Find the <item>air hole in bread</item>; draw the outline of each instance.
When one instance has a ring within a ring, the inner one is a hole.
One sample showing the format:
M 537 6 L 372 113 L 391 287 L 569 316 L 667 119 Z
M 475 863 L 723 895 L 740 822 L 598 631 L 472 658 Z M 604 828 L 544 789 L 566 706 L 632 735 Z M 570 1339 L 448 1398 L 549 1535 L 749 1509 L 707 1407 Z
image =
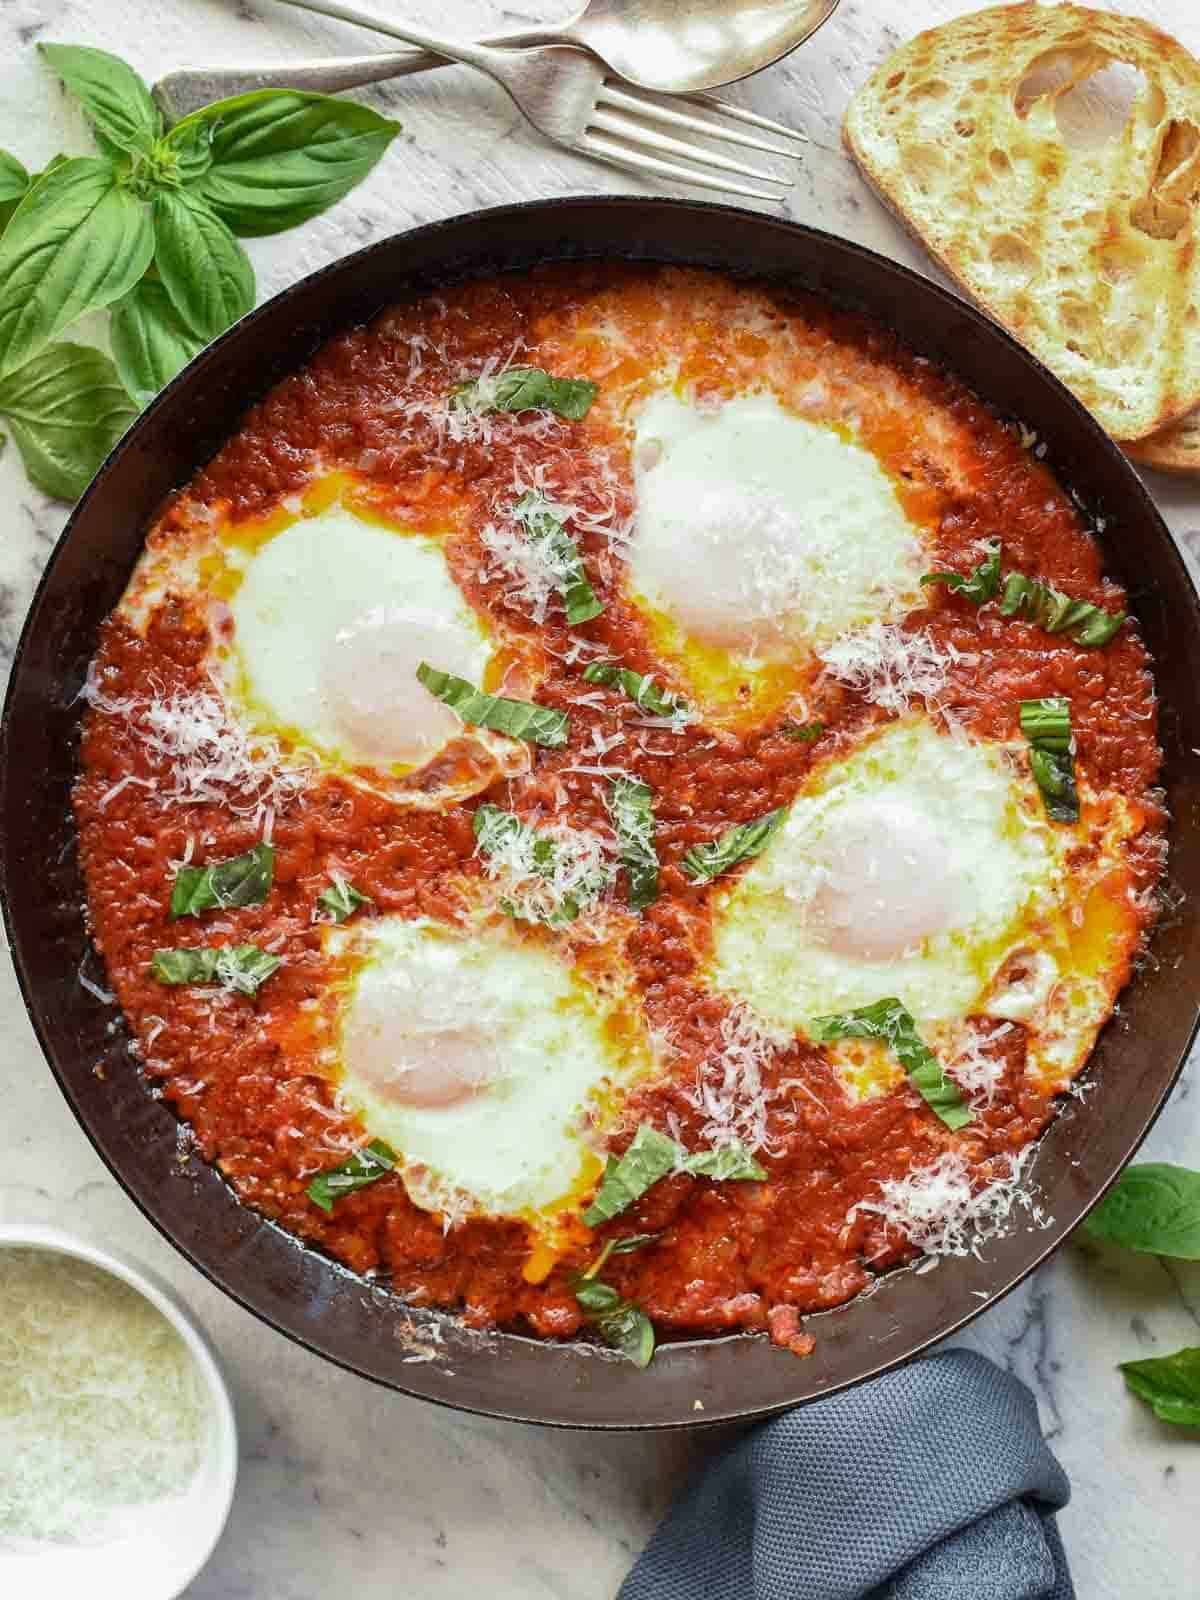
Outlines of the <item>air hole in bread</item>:
M 1014 108 L 1018 117 L 1025 118 L 1035 103 L 1046 96 L 1053 96 L 1107 65 L 1111 58 L 1101 51 L 1085 47 L 1066 48 L 1057 47 L 1034 58 L 1015 89 Z
M 1133 225 L 1152 238 L 1174 239 L 1186 226 L 1192 208 L 1200 202 L 1200 128 L 1186 118 L 1169 122 L 1162 137 L 1158 158 L 1146 196 L 1132 207 L 1130 215 Z
M 1002 233 L 993 238 L 988 251 L 989 260 L 996 276 L 1009 288 L 1030 281 L 1038 269 L 1038 258 L 1029 245 L 1017 235 L 1012 233 Z
M 989 164 L 998 175 L 1011 169 L 1011 162 L 1005 151 L 999 148 L 993 148 L 989 154 Z
M 909 91 L 907 97 L 910 102 L 941 99 L 950 93 L 950 86 L 945 80 L 935 78 L 918 83 Z
M 1057 316 L 1060 327 L 1077 338 L 1084 338 L 1095 333 L 1097 329 L 1097 315 L 1096 308 L 1091 302 L 1075 296 L 1062 295 L 1057 302 Z M 1068 341 L 1068 349 L 1076 349 L 1075 345 Z
M 1062 140 L 1068 147 L 1085 150 L 1098 149 L 1119 138 L 1128 123 L 1136 103 L 1147 89 L 1147 80 L 1137 68 L 1123 62 L 1113 61 L 1057 95 L 1054 106 L 1055 120 Z

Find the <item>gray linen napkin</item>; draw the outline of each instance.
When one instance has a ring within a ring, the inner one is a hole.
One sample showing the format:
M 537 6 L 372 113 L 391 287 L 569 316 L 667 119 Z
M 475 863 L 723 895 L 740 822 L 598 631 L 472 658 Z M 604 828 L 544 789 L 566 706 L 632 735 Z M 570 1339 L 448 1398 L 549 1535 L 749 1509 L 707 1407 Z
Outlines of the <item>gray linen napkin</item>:
M 1069 1500 L 1069 1482 L 1042 1437 L 1033 1395 L 1023 1383 L 974 1352 L 950 1351 L 921 1360 L 837 1396 L 795 1410 L 747 1432 L 706 1466 L 663 1522 L 621 1588 L 618 1600 L 919 1600 L 1075 1600 L 1053 1512 Z

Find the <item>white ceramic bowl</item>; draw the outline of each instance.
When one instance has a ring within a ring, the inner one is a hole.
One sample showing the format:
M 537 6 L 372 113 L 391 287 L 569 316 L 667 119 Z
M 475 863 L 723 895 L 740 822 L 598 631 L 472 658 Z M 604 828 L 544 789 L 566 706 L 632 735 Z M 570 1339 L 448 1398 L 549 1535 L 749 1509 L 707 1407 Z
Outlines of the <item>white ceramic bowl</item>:
M 238 1458 L 236 1424 L 228 1391 L 207 1339 L 172 1292 L 143 1269 L 119 1255 L 50 1227 L 0 1224 L 0 1249 L 27 1247 L 66 1254 L 114 1276 L 131 1286 L 159 1311 L 183 1339 L 202 1378 L 208 1397 L 208 1423 L 200 1468 L 184 1496 L 146 1507 L 134 1532 L 108 1544 L 76 1547 L 45 1544 L 17 1551 L 0 1548 L 0 1595 L 31 1594 L 42 1600 L 78 1600 L 78 1595 L 121 1596 L 121 1600 L 176 1600 L 207 1561 L 226 1523 L 234 1492 Z

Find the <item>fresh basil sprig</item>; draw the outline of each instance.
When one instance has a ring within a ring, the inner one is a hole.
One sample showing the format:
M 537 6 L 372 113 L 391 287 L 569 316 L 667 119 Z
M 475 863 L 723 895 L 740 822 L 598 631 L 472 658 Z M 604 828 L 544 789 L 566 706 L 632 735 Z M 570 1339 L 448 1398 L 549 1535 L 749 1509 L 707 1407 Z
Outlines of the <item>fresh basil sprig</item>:
M 952 571 L 938 571 L 924 575 L 920 583 L 927 586 L 942 584 L 977 606 L 981 605 L 994 598 L 999 589 L 1000 581 L 1001 546 L 997 543 L 990 546 L 985 560 L 976 566 L 970 575 L 966 576 Z
M 1042 795 L 1046 813 L 1053 821 L 1076 823 L 1080 815 L 1075 773 L 1069 702 L 1060 696 L 1020 702 L 1020 727 L 1028 741 L 1031 772 Z
M 415 675 L 425 688 L 454 711 L 465 724 L 485 727 L 512 737 L 552 748 L 561 748 L 567 743 L 569 735 L 569 717 L 563 712 L 531 703 L 487 694 L 467 681 L 421 662 Z
M 363 894 L 349 881 L 335 874 L 330 887 L 326 889 L 318 896 L 317 903 L 320 920 L 329 921 L 339 924 L 345 922 L 360 906 L 372 903 L 370 897 Z
M 7 420 L 30 481 L 49 495 L 70 501 L 82 495 L 100 463 L 137 414 L 111 361 L 98 350 L 64 341 L 47 346 L 40 354 L 0 381 L 0 414 Z
M 545 496 L 536 491 L 528 491 L 513 507 L 513 516 L 525 529 L 531 544 L 544 550 L 553 569 L 562 575 L 558 586 L 562 595 L 568 624 L 574 626 L 590 620 L 601 614 L 605 609 L 594 593 L 575 542 L 566 532 L 563 523 L 553 513 Z
M 682 866 L 685 875 L 695 883 L 701 884 L 709 882 L 741 862 L 755 857 L 761 853 L 785 819 L 787 807 L 780 807 L 753 821 L 735 826 L 711 843 L 690 848 L 683 857 Z
M 1131 1250 L 1189 1260 L 1200 1260 L 1200 1172 L 1168 1163 L 1141 1163 L 1128 1168 L 1087 1218 L 1083 1228 L 1092 1235 Z
M 1200 1427 L 1200 1346 L 1183 1348 L 1167 1356 L 1130 1361 L 1119 1364 L 1128 1388 L 1151 1407 L 1160 1420 L 1172 1424 Z
M 556 377 L 536 367 L 510 367 L 500 374 L 462 383 L 452 393 L 451 404 L 454 408 L 469 410 L 481 415 L 493 412 L 517 413 L 529 410 L 549 411 L 569 420 L 579 420 L 588 413 L 599 387 L 589 380 Z
M 944 1071 L 940 1062 L 919 1037 L 913 1017 L 897 998 L 885 998 L 871 1005 L 847 1013 L 824 1016 L 809 1021 L 806 1030 L 815 1043 L 830 1042 L 845 1038 L 864 1038 L 878 1040 L 888 1047 L 904 1067 L 910 1081 L 941 1120 L 952 1130 L 957 1130 L 973 1120 L 973 1112 L 964 1102 L 956 1084 Z
M 197 916 L 210 909 L 228 909 L 263 904 L 267 899 L 273 880 L 275 851 L 271 845 L 261 842 L 249 851 L 238 856 L 204 866 L 182 865 L 177 871 L 170 902 L 170 919 L 176 920 L 184 916 Z
M 640 912 L 657 899 L 659 890 L 659 864 L 655 843 L 655 823 L 653 807 L 653 793 L 649 786 L 631 778 L 620 776 L 610 782 L 607 804 L 621 851 L 621 860 L 626 872 L 628 905 L 636 912 Z
M 719 1181 L 763 1181 L 768 1174 L 738 1142 L 719 1149 L 689 1153 L 673 1139 L 647 1124 L 641 1124 L 625 1153 L 619 1158 L 610 1156 L 597 1192 L 583 1219 L 588 1227 L 596 1228 L 636 1203 L 653 1185 L 673 1171 L 681 1171 Z
M 251 944 L 238 946 L 162 949 L 155 951 L 151 964 L 152 975 L 161 983 L 174 986 L 200 986 L 218 983 L 231 990 L 250 996 L 282 966 L 282 958 Z
M 586 667 L 583 674 L 585 681 L 609 687 L 618 687 L 640 708 L 655 716 L 672 717 L 686 713 L 686 705 L 678 698 L 659 690 L 652 676 L 640 674 L 615 662 L 593 662 Z
M 374 1183 L 394 1169 L 398 1159 L 391 1147 L 381 1140 L 374 1139 L 341 1163 L 316 1175 L 305 1189 L 305 1193 L 312 1202 L 328 1214 L 332 1215 L 335 1202 L 345 1195 Z

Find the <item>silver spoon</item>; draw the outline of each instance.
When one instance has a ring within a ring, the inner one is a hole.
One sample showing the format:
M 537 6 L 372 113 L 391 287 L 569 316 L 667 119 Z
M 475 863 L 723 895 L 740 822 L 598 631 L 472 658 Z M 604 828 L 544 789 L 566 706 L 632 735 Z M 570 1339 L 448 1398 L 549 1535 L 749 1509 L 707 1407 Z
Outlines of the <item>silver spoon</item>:
M 590 0 L 576 17 L 558 25 L 489 37 L 488 45 L 516 47 L 569 43 L 589 49 L 620 77 L 637 86 L 663 93 L 690 94 L 727 84 L 761 70 L 796 48 L 829 18 L 840 0 Z M 227 95 L 269 86 L 333 92 L 446 65 L 446 59 L 421 50 L 409 50 L 330 60 L 218 69 L 184 69 L 164 76 L 154 91 L 170 123 Z M 386 20 L 358 16 L 346 19 L 389 33 Z M 329 15 L 327 8 L 306 5 L 304 0 L 282 1 Z M 760 120 L 748 113 L 744 121 Z

